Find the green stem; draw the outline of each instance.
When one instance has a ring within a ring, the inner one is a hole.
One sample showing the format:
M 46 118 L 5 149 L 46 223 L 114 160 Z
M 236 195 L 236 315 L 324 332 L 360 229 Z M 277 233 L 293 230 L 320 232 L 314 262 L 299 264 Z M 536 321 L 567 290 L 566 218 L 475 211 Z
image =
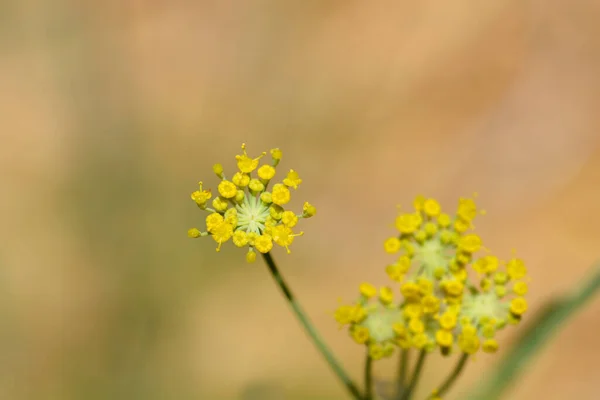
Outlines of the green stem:
M 319 335 L 306 314 L 297 301 L 283 278 L 279 272 L 275 262 L 269 252 L 262 255 L 272 275 L 302 326 L 317 348 L 326 360 L 330 367 L 346 387 L 346 388 L 356 400 L 362 400 L 363 398 L 357 387 L 348 375 Z
M 408 368 L 410 353 L 409 349 L 402 348 L 404 349 L 401 349 L 400 359 L 399 374 L 399 384 L 402 386 L 406 385 L 407 381 L 407 376 Z
M 427 353 L 424 349 L 420 353 L 411 378 L 409 385 L 403 395 L 401 400 L 410 400 L 413 391 L 417 385 L 419 379 L 423 368 L 424 363 Z
M 364 378 L 365 389 L 365 393 L 364 400 L 372 400 L 373 396 L 372 391 L 372 369 L 373 359 L 370 357 L 368 347 L 367 348 L 367 353 L 365 361 Z
M 408 349 L 402 348 L 400 354 L 399 366 L 398 371 L 398 376 L 396 392 L 396 398 L 400 399 L 406 389 L 407 381 L 408 366 L 409 362 L 410 354 L 410 350 Z
M 468 359 L 469 355 L 464 352 L 456 365 L 453 370 L 436 392 L 436 395 L 441 397 L 452 385 L 458 377 L 462 371 Z

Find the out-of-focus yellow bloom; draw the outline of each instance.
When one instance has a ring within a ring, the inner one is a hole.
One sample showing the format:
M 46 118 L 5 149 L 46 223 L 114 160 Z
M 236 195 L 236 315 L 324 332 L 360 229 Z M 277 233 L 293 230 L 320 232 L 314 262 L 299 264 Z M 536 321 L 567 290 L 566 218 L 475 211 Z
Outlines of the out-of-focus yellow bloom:
M 525 297 L 529 288 L 525 280 L 527 272 L 524 262 L 516 257 L 504 263 L 492 254 L 478 255 L 484 248 L 480 236 L 468 231 L 473 229 L 473 221 L 479 212 L 474 199 L 461 198 L 454 216 L 443 212 L 439 201 L 419 195 L 414 201 L 414 210 L 400 215 L 396 219 L 398 234 L 385 240 L 384 248 L 387 253 L 400 255 L 396 261 L 386 267 L 385 271 L 392 280 L 399 283 L 399 290 L 403 298 L 398 306 L 402 316 L 401 321 L 396 322 L 396 330 L 402 333 L 404 340 L 395 342 L 399 345 L 428 350 L 439 348 L 444 355 L 451 354 L 455 347 L 466 354 L 473 354 L 481 350 L 490 353 L 497 352 L 499 345 L 495 338 L 496 332 L 509 324 L 518 323 L 529 307 Z
M 393 302 L 393 290 L 388 287 L 377 288 L 369 283 L 362 283 L 359 287 L 360 296 L 354 305 L 342 305 L 334 312 L 334 318 L 341 327 L 348 326 L 348 330 L 351 337 L 356 343 L 369 346 L 369 355 L 375 360 L 391 356 L 398 341 L 404 334 L 400 327 L 395 325 L 402 323 L 403 318 L 398 304 Z

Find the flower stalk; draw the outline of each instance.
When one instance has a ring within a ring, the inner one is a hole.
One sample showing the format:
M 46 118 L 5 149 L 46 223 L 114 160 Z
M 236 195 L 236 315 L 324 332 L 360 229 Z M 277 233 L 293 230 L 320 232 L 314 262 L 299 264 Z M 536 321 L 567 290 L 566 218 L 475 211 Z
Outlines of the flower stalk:
M 373 396 L 372 387 L 373 387 L 372 380 L 372 372 L 373 360 L 369 353 L 368 346 L 365 360 L 364 377 L 365 393 L 364 400 L 372 400 Z
M 422 350 L 419 355 L 419 357 L 415 366 L 410 382 L 407 387 L 401 399 L 402 400 L 410 400 L 412 396 L 413 392 L 417 385 L 420 378 L 421 374 L 423 368 L 427 353 L 425 350 Z
M 469 356 L 469 354 L 463 353 L 463 354 L 450 374 L 446 379 L 434 393 L 429 399 L 431 400 L 436 397 L 440 397 L 448 391 L 460 375 L 465 366 Z
M 402 349 L 400 355 L 400 363 L 398 372 L 397 391 L 399 395 L 406 389 L 407 381 L 408 367 L 410 355 L 410 349 Z
M 283 294 L 305 331 L 333 371 L 342 382 L 350 394 L 357 400 L 362 400 L 363 398 L 358 388 L 353 381 L 345 371 L 339 362 L 325 343 L 298 302 L 280 273 L 274 260 L 270 253 L 264 253 L 262 256 L 270 272 Z

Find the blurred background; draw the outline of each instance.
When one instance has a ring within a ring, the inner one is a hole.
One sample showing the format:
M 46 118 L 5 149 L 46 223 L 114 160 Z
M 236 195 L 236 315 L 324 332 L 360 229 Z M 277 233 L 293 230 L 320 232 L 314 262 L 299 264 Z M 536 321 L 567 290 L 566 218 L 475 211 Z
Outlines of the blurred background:
M 249 1 L 131 0 L 127 1 L 7 0 L 0 2 L 0 326 L 0 399 L 209 399 L 346 399 L 346 393 L 306 338 L 261 262 L 246 265 L 243 252 L 229 244 L 217 255 L 213 240 L 188 240 L 186 231 L 205 219 L 189 197 L 199 179 L 215 189 L 211 165 L 220 161 L 231 171 L 241 143 L 246 141 L 251 155 L 278 146 L 285 152 L 281 167 L 298 169 L 304 181 L 293 201 L 298 208 L 305 199 L 318 206 L 318 217 L 300 224 L 306 235 L 295 242 L 291 256 L 278 249 L 273 256 L 326 340 L 358 379 L 364 354 L 331 319 L 338 299 L 353 300 L 359 282 L 387 283 L 382 241 L 392 233 L 397 204 L 409 205 L 416 194 L 438 197 L 447 208 L 454 208 L 458 197 L 480 192 L 479 202 L 489 213 L 476 224 L 488 248 L 507 258 L 514 247 L 531 269 L 531 312 L 580 281 L 600 254 L 600 114 L 600 3 L 592 0 L 466 1 Z M 510 399 L 597 399 L 600 300 L 595 300 L 564 329 L 510 393 Z M 458 398 L 470 385 L 487 376 L 499 356 L 480 355 L 448 398 Z M 422 389 L 439 382 L 453 362 L 435 356 L 426 368 Z M 394 363 L 377 363 L 376 374 L 380 380 L 392 375 Z M 502 333 L 502 352 L 511 346 L 517 328 Z

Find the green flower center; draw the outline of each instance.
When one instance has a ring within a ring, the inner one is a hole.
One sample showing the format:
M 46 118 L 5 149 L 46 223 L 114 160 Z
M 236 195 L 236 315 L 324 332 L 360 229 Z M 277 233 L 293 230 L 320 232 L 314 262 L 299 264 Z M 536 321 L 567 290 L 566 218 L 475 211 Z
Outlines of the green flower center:
M 372 339 L 377 342 L 380 343 L 385 341 L 394 339 L 396 335 L 393 327 L 394 323 L 402 321 L 402 315 L 398 309 L 391 309 L 380 307 L 378 309 L 369 314 L 365 320 L 361 324 L 369 330 L 369 334 Z
M 264 203 L 257 197 L 247 195 L 242 203 L 236 206 L 237 212 L 238 224 L 237 228 L 245 231 L 248 233 L 253 232 L 261 235 L 264 230 L 267 219 L 270 215 L 269 206 Z
M 437 239 L 425 241 L 422 246 L 416 246 L 413 260 L 418 264 L 417 275 L 423 275 L 430 279 L 434 279 L 436 268 L 441 268 L 448 270 L 452 255 L 447 254 L 446 247 Z
M 480 293 L 472 295 L 466 295 L 463 300 L 462 309 L 462 314 L 468 317 L 472 320 L 478 321 L 482 319 L 491 318 L 498 320 L 503 320 L 506 316 L 508 310 L 507 305 L 500 300 L 493 291 L 486 293 Z

